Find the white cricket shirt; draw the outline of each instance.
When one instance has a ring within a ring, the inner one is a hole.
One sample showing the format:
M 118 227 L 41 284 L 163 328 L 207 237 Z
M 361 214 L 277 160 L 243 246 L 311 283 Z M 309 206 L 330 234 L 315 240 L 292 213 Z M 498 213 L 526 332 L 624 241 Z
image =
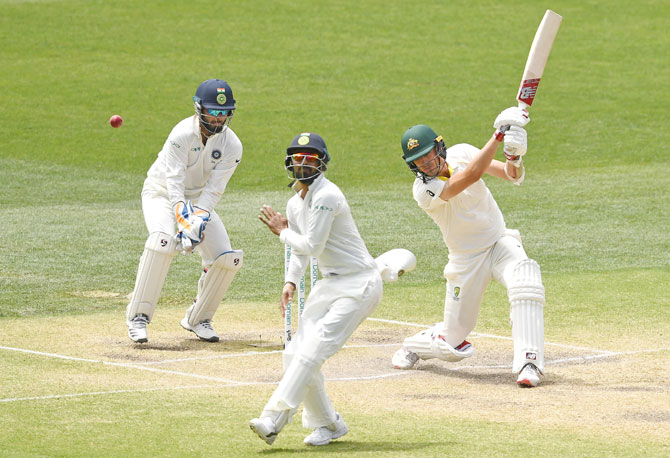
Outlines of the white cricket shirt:
M 308 257 L 313 256 L 317 258 L 320 272 L 324 277 L 344 275 L 377 267 L 359 233 L 351 214 L 350 208 L 341 189 L 321 174 L 309 187 L 304 199 L 297 193 L 288 201 L 286 211 L 289 227 L 280 233 L 281 242 L 289 244 L 293 250 L 285 280 L 297 285 L 308 264 Z
M 497 204 L 490 191 L 482 179 L 478 180 L 456 196 L 445 202 L 439 197 L 446 183 L 446 179 L 436 178 L 425 183 L 417 177 L 413 186 L 413 195 L 419 206 L 433 219 L 440 229 L 445 243 L 450 253 L 471 253 L 483 250 L 494 244 L 503 234 L 506 228 L 503 216 Z M 457 144 L 447 149 L 447 161 L 456 174 L 463 170 L 480 150 L 470 144 Z
M 235 133 L 227 126 L 222 132 L 209 137 L 206 146 L 202 143 L 198 118 L 194 115 L 181 121 L 173 128 L 157 158 L 147 173 L 147 184 L 166 192 L 173 206 L 180 201 L 191 199 L 200 207 L 211 212 L 218 202 L 241 159 L 243 150 L 241 142 Z

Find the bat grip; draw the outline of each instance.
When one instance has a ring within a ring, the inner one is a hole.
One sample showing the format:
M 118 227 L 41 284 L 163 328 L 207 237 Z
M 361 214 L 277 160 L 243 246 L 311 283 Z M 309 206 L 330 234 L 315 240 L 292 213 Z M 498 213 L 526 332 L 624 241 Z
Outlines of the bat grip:
M 518 103 L 518 107 L 523 109 L 527 110 L 530 105 L 529 105 L 524 102 L 519 100 Z

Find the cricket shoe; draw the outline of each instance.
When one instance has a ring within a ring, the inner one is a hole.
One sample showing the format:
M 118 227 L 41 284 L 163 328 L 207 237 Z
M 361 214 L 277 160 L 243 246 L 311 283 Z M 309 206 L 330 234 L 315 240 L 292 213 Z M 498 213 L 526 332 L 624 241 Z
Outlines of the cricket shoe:
M 420 358 L 416 353 L 409 351 L 402 347 L 393 355 L 392 359 L 392 363 L 394 368 L 404 370 L 408 370 L 414 367 L 417 362 Z
M 263 440 L 269 445 L 273 444 L 277 437 L 278 433 L 276 430 L 275 425 L 271 418 L 261 416 L 263 417 L 252 419 L 249 423 L 250 428 L 254 432 Z
M 522 369 L 519 373 L 517 380 L 517 384 L 521 387 L 525 387 L 529 388 L 536 387 L 540 382 L 540 371 L 535 365 L 531 363 L 527 363 Z
M 202 340 L 210 342 L 215 342 L 219 341 L 219 337 L 212 327 L 210 320 L 204 320 L 192 328 L 188 322 L 188 313 L 180 322 L 181 326 L 185 329 L 194 333 Z
M 138 343 L 146 343 L 148 340 L 148 336 L 146 327 L 149 321 L 148 316 L 143 314 L 138 314 L 131 320 L 127 322 L 128 330 L 128 334 L 131 340 Z
M 327 445 L 333 440 L 341 437 L 348 433 L 348 428 L 346 424 L 339 413 L 337 413 L 337 417 L 335 422 L 328 426 L 315 428 L 313 432 L 304 439 L 304 443 L 308 445 L 317 446 Z

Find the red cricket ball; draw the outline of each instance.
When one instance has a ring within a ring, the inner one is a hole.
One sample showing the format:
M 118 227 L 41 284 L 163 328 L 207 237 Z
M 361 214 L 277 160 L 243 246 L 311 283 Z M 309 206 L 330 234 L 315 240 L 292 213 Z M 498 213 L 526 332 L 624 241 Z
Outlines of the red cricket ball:
M 109 121 L 110 125 L 114 128 L 116 128 L 120 127 L 123 123 L 123 119 L 121 116 L 117 115 L 112 115 Z

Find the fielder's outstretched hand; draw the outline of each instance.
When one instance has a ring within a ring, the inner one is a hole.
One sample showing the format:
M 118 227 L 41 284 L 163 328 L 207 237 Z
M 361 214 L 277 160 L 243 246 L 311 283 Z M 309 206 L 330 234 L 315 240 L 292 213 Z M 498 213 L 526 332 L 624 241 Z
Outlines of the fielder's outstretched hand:
M 261 215 L 258 215 L 258 217 L 263 223 L 267 225 L 274 234 L 279 235 L 282 230 L 288 228 L 288 222 L 286 217 L 280 213 L 276 212 L 271 206 L 265 205 L 260 209 Z

